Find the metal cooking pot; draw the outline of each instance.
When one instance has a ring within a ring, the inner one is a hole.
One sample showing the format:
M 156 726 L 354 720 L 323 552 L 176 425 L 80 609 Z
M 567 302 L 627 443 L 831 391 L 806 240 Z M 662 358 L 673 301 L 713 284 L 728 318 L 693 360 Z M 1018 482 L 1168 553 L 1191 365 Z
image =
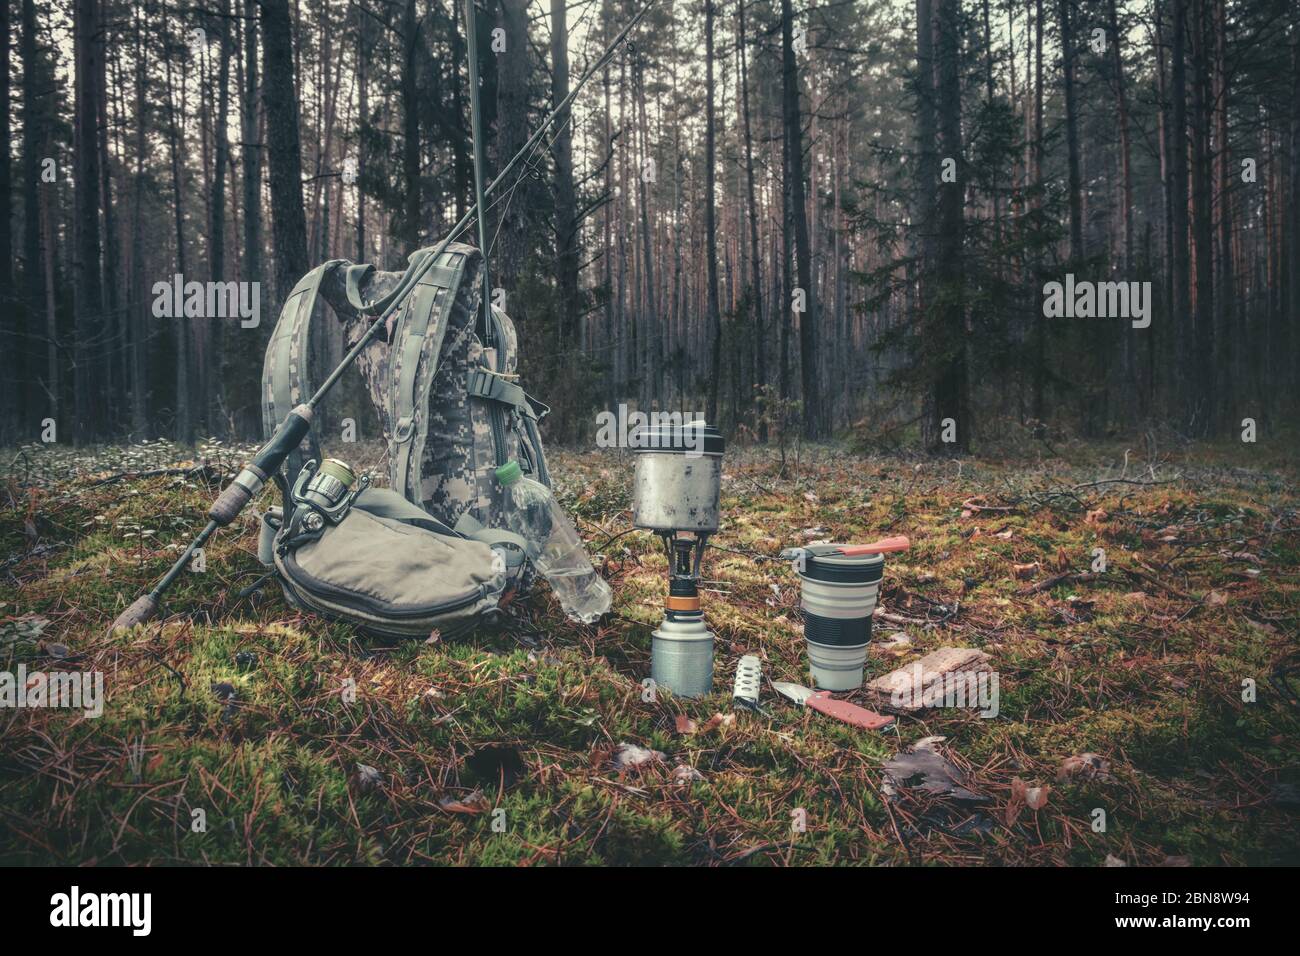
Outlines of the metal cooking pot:
M 682 531 L 705 534 L 717 531 L 720 523 L 720 496 L 721 462 L 725 443 L 719 430 L 700 421 L 679 426 L 665 425 L 647 427 L 634 434 L 633 441 L 636 457 L 633 492 L 633 522 L 635 526 L 660 532 Z

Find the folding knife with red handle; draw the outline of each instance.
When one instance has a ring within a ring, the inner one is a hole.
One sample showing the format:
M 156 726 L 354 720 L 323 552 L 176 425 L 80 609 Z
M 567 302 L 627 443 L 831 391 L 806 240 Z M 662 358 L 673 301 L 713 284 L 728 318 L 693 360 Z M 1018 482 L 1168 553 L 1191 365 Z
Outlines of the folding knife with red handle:
M 829 691 L 816 691 L 810 688 L 790 682 L 776 681 L 772 685 L 777 691 L 796 703 L 820 712 L 854 726 L 870 730 L 878 730 L 890 726 L 894 721 L 893 717 L 880 714 L 851 703 L 832 698 Z

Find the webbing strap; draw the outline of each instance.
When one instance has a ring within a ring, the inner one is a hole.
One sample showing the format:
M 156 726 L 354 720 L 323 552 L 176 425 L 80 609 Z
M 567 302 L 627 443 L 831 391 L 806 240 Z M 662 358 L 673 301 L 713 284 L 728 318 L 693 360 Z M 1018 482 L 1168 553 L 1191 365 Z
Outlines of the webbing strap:
M 535 412 L 526 393 L 520 386 L 485 368 L 480 367 L 470 370 L 467 382 L 467 392 L 471 396 L 494 401 L 511 406 L 527 417 L 535 417 Z
M 519 535 L 504 529 L 485 527 L 467 511 L 460 516 L 455 526 L 456 534 L 490 545 L 507 545 L 516 553 L 512 555 L 504 555 L 508 566 L 513 567 L 523 563 L 524 557 L 534 557 L 536 549 L 529 544 L 526 539 Z
M 291 409 L 309 398 L 314 388 L 311 376 L 309 347 L 311 324 L 321 283 L 327 271 L 345 260 L 329 260 L 307 273 L 295 286 L 283 306 L 265 355 L 263 373 L 263 416 L 264 436 L 269 439 Z M 317 457 L 318 445 L 314 428 L 305 440 L 306 454 L 301 447 L 290 453 L 285 463 L 286 476 L 292 484 L 307 457 Z
M 353 506 L 378 517 L 383 517 L 420 527 L 453 537 L 462 537 L 462 535 L 428 513 L 421 507 L 406 500 L 390 489 L 373 487 L 364 490 L 356 499 Z
M 410 263 L 403 277 L 389 294 L 372 302 L 367 302 L 361 292 L 361 288 L 375 269 L 374 264 L 359 264 L 349 266 L 345 274 L 345 292 L 350 305 L 362 315 L 381 315 L 410 290 L 407 279 L 432 251 L 431 249 L 420 249 L 410 257 Z M 441 265 L 434 265 L 423 278 L 443 287 L 449 287 L 453 277 L 452 271 Z
M 412 482 L 410 474 L 411 463 L 420 461 L 427 433 L 427 406 L 429 385 L 437 369 L 451 303 L 463 272 L 465 258 L 462 254 L 445 252 L 416 285 L 414 293 L 399 319 L 399 325 L 394 337 L 395 361 L 389 403 L 394 424 L 389 451 L 391 488 L 405 498 L 412 501 L 411 487 L 419 488 L 419 481 Z M 421 368 L 426 336 L 434 337 L 427 351 L 429 358 Z

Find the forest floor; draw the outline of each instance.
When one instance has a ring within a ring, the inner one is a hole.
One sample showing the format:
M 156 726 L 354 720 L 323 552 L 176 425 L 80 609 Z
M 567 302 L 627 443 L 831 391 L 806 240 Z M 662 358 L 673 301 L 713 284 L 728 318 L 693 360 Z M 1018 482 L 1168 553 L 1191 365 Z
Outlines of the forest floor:
M 105 712 L 0 708 L 0 863 L 481 864 L 1300 864 L 1300 713 L 1292 668 L 1300 665 L 1300 500 L 1295 463 L 1248 447 L 1180 451 L 1141 463 L 1121 446 L 1070 445 L 1016 459 L 944 461 L 806 448 L 782 470 L 774 450 L 728 450 L 723 487 L 724 528 L 705 561 L 707 619 L 717 634 L 714 694 L 701 700 L 646 695 L 651 630 L 661 617 L 667 565 L 657 538 L 629 526 L 630 460 L 617 454 L 553 455 L 559 490 L 615 591 L 614 613 L 597 627 L 568 624 L 544 585 L 516 609 L 510 625 L 457 641 L 379 643 L 290 608 L 273 585 L 260 595 L 238 596 L 259 575 L 252 514 L 208 545 L 206 571 L 183 576 L 161 622 L 109 637 L 105 625 L 173 560 L 238 460 L 238 449 L 203 448 L 204 467 L 167 444 L 84 453 L 23 449 L 0 480 L 0 670 L 103 672 Z M 912 549 L 888 558 L 868 677 L 879 676 L 941 646 L 982 648 L 999 676 L 998 716 L 957 708 L 905 713 L 887 732 L 862 731 L 788 703 L 764 686 L 764 715 L 731 709 L 730 687 L 739 655 L 759 654 L 766 678 L 808 683 L 795 577 L 784 562 L 755 559 L 811 540 L 859 541 L 907 533 Z M 927 737 L 976 800 L 923 792 L 914 779 L 887 781 L 882 764 Z M 1106 550 L 1106 572 L 1089 573 L 1096 547 Z

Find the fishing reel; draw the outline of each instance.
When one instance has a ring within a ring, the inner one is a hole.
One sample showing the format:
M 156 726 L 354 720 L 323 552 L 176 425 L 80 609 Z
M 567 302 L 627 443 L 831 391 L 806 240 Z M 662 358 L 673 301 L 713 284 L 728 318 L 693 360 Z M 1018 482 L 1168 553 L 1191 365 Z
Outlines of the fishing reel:
M 359 494 L 368 488 L 371 482 L 369 475 L 357 476 L 347 464 L 335 459 L 325 459 L 319 463 L 312 461 L 305 463 L 294 484 L 290 497 L 294 506 L 289 532 L 286 536 L 286 544 L 297 543 L 305 536 L 310 537 L 319 535 L 327 524 L 336 525 L 344 518 Z

